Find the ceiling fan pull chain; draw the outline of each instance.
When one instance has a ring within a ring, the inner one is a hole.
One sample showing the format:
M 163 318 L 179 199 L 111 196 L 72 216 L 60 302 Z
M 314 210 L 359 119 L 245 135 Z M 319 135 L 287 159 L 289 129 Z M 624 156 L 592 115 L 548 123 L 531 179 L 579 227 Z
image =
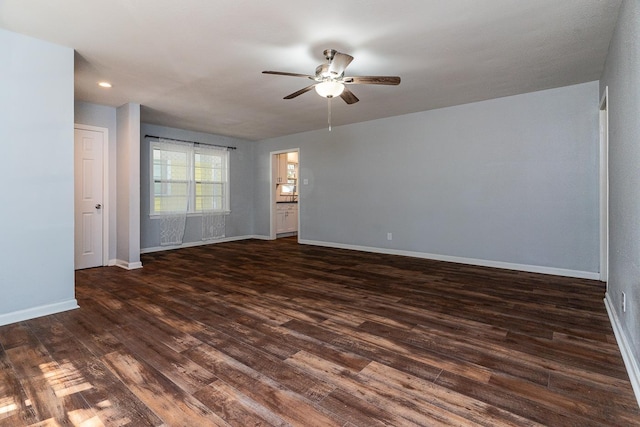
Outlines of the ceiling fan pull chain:
M 331 104 L 332 98 L 327 98 L 328 102 L 328 126 L 330 132 L 332 128 L 331 125 Z

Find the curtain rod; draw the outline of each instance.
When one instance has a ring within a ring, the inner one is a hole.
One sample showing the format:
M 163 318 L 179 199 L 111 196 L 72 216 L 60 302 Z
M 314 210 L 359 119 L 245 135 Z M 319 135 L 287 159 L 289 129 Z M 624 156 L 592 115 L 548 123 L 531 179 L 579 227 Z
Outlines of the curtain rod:
M 153 135 L 145 135 L 145 138 L 154 138 L 159 140 L 161 139 L 174 141 L 192 143 L 196 144 L 207 145 L 216 147 L 225 148 L 232 150 L 234 150 L 238 148 L 234 146 L 226 146 L 199 142 L 195 141 L 184 140 L 172 138 L 155 136 Z

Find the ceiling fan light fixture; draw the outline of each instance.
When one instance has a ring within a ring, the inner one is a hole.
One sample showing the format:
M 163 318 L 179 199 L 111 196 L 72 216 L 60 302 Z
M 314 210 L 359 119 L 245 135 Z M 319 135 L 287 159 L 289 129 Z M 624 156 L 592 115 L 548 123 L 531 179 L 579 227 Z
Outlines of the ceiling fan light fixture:
M 344 90 L 344 84 L 334 81 L 325 81 L 314 86 L 316 91 L 320 96 L 327 98 L 331 98 L 336 97 L 341 95 Z
M 332 49 L 326 49 L 324 53 L 327 62 L 316 67 L 315 75 L 311 75 L 287 72 L 275 71 L 263 71 L 262 74 L 268 74 L 298 77 L 313 80 L 312 84 L 286 96 L 282 99 L 290 100 L 310 91 L 315 88 L 316 92 L 321 96 L 330 100 L 335 97 L 339 96 L 346 104 L 350 105 L 360 101 L 355 94 L 345 87 L 345 84 L 353 85 L 357 84 L 378 85 L 399 85 L 401 80 L 399 76 L 357 76 L 345 77 L 345 70 L 354 58 L 350 55 L 338 52 Z

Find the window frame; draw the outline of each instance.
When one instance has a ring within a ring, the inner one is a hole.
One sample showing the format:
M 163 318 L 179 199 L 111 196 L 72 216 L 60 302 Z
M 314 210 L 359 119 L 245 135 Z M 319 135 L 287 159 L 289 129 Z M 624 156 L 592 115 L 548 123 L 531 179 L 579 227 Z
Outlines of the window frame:
M 149 197 L 150 201 L 149 214 L 151 218 L 156 218 L 169 215 L 184 214 L 184 212 L 168 211 L 155 211 L 155 204 L 156 199 L 155 184 L 159 182 L 169 183 L 173 180 L 156 180 L 154 166 L 154 150 L 182 152 L 187 154 L 188 195 L 188 209 L 185 214 L 188 216 L 201 216 L 206 213 L 222 214 L 226 215 L 230 213 L 229 168 L 230 159 L 229 150 L 213 148 L 209 149 L 205 144 L 201 145 L 192 145 L 180 144 L 163 141 L 150 141 L 149 150 L 149 158 L 150 168 L 149 177 L 150 183 L 149 187 L 150 191 Z M 221 184 L 223 193 L 222 202 L 222 209 L 210 210 L 196 209 L 196 185 L 206 183 Z M 196 180 L 196 154 L 203 155 L 212 155 L 214 156 L 218 154 L 213 152 L 219 152 L 219 156 L 222 158 L 223 170 L 221 181 Z M 168 145 L 175 149 L 170 150 L 166 148 Z M 183 180 L 177 180 L 176 182 L 186 182 Z

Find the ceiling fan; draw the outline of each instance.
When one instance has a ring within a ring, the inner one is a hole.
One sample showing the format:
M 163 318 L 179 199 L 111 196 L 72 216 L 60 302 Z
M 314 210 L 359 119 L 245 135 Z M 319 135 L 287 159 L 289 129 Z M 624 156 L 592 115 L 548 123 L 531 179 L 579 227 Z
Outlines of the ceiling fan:
M 326 49 L 323 53 L 327 61 L 316 68 L 315 75 L 309 75 L 294 73 L 274 71 L 264 71 L 261 73 L 307 78 L 316 82 L 289 95 L 285 96 L 284 99 L 292 99 L 315 88 L 316 91 L 319 95 L 329 99 L 339 96 L 348 104 L 354 104 L 360 100 L 344 85 L 361 84 L 388 85 L 398 85 L 401 80 L 399 76 L 345 76 L 345 70 L 354 58 L 350 55 L 339 52 L 333 49 Z

